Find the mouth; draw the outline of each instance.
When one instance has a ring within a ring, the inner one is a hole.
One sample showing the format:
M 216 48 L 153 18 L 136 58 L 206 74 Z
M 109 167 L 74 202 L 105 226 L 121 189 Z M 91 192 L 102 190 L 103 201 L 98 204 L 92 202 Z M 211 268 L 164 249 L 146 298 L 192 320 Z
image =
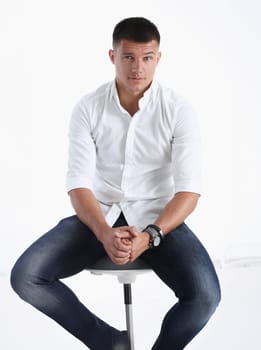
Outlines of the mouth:
M 145 78 L 135 76 L 131 76 L 127 78 L 130 80 L 139 81 L 145 80 Z

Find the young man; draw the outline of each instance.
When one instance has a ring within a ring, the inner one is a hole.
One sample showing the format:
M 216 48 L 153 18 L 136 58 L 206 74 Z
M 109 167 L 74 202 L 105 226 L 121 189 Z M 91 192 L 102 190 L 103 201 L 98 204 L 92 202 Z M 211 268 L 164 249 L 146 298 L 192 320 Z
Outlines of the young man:
M 128 343 L 126 334 L 110 326 L 90 312 L 60 280 L 79 272 L 107 254 L 115 264 L 124 264 L 140 257 L 149 264 L 162 281 L 174 291 L 179 300 L 169 311 L 163 321 L 159 335 L 152 347 L 153 350 L 182 350 L 205 325 L 215 310 L 220 300 L 220 289 L 216 273 L 208 254 L 198 239 L 186 225 L 184 221 L 196 207 L 200 192 L 200 165 L 198 125 L 191 106 L 173 91 L 163 87 L 152 79 L 161 56 L 159 49 L 160 35 L 156 26 L 146 18 L 126 18 L 115 26 L 113 34 L 113 49 L 109 51 L 110 60 L 114 64 L 116 73 L 115 80 L 104 85 L 81 99 L 74 109 L 70 126 L 70 143 L 67 188 L 76 215 L 62 220 L 58 225 L 40 238 L 20 257 L 13 269 L 11 281 L 14 289 L 22 298 L 56 321 L 92 350 L 128 350 Z

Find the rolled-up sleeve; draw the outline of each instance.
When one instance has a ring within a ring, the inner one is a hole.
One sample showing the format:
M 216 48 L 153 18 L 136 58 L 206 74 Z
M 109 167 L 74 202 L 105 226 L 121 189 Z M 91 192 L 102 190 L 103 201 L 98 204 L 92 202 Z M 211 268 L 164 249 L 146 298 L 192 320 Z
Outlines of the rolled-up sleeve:
M 85 107 L 79 102 L 73 110 L 69 128 L 69 141 L 68 164 L 68 169 L 66 177 L 66 188 L 68 192 L 73 189 L 80 188 L 88 188 L 93 190 L 93 182 L 96 164 L 96 150 L 94 141 L 92 136 L 90 120 Z
M 172 163 L 175 189 L 175 193 L 180 192 L 192 192 L 201 194 L 201 162 L 200 131 L 198 119 L 192 107 L 187 101 L 184 100 L 179 103 L 176 109 L 176 115 L 173 133 L 172 148 Z

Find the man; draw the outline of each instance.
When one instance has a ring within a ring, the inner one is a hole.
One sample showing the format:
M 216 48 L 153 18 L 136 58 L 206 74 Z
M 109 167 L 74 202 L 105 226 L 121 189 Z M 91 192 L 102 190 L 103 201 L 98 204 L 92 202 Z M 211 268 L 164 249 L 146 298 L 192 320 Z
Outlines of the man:
M 129 349 L 126 334 L 110 326 L 89 311 L 60 280 L 79 272 L 107 254 L 114 263 L 121 265 L 141 257 L 175 293 L 179 300 L 169 311 L 163 321 L 159 335 L 153 346 L 152 350 L 182 350 L 204 326 L 217 307 L 220 299 L 220 289 L 216 273 L 208 254 L 198 239 L 186 225 L 184 221 L 196 207 L 200 192 L 200 166 L 198 125 L 192 109 L 188 102 L 169 89 L 163 87 L 153 79 L 161 54 L 159 50 L 160 35 L 156 26 L 146 18 L 124 18 L 113 30 L 113 49 L 109 51 L 110 60 L 115 65 L 116 78 L 81 99 L 74 109 L 70 126 L 70 143 L 67 188 L 76 215 L 62 220 L 58 225 L 40 238 L 20 257 L 12 271 L 11 283 L 15 291 L 25 300 L 56 321 L 92 350 L 112 350 Z

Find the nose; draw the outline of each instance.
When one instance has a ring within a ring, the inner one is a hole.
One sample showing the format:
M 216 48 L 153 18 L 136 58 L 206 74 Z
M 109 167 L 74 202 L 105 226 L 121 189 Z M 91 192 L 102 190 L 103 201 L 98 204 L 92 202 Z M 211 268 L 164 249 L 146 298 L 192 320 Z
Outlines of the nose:
M 139 73 L 143 71 L 143 61 L 141 60 L 136 59 L 138 60 L 134 60 L 132 64 L 132 67 L 131 68 L 133 73 Z

